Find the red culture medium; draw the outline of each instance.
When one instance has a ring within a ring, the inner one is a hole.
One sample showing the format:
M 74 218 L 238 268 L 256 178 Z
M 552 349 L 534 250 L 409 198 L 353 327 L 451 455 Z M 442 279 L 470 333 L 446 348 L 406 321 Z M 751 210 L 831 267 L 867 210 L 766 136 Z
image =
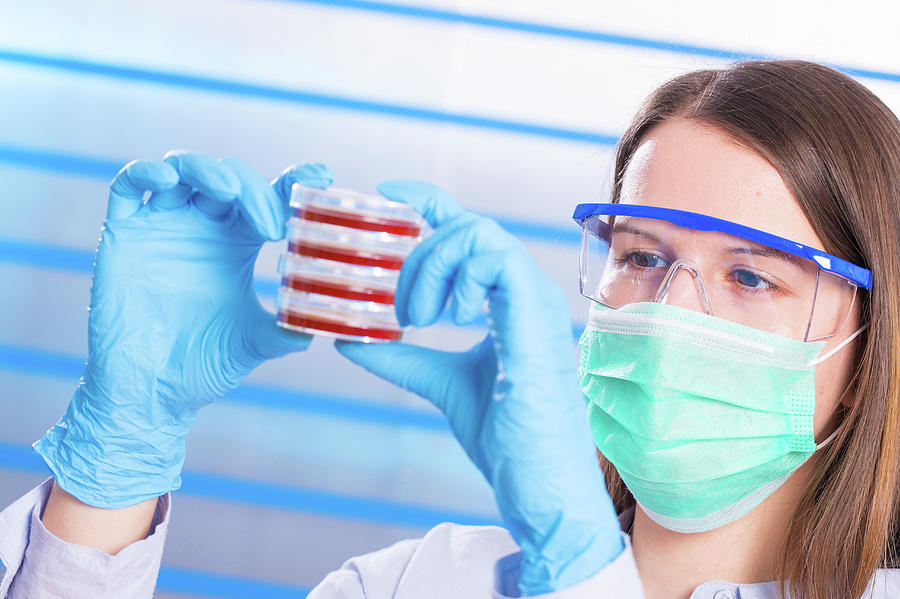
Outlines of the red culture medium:
M 289 251 L 294 254 L 363 266 L 378 267 L 393 270 L 400 270 L 405 259 L 402 255 L 372 251 L 327 243 L 314 242 L 300 239 L 295 241 L 290 241 L 288 247 Z
M 367 287 L 362 284 L 356 284 L 319 278 L 294 275 L 283 275 L 282 285 L 298 291 L 302 291 L 346 299 L 364 301 L 370 301 L 382 304 L 392 305 L 394 301 L 394 291 L 389 288 L 381 288 Z
M 311 314 L 294 312 L 285 310 L 279 313 L 279 320 L 287 325 L 317 330 L 350 336 L 365 337 L 389 341 L 399 341 L 402 335 L 402 330 L 373 327 L 363 327 L 350 325 L 343 321 L 334 320 Z
M 413 221 L 395 218 L 383 217 L 333 208 L 306 205 L 294 210 L 295 216 L 305 220 L 363 230 L 382 232 L 403 236 L 418 237 L 420 233 L 420 226 Z

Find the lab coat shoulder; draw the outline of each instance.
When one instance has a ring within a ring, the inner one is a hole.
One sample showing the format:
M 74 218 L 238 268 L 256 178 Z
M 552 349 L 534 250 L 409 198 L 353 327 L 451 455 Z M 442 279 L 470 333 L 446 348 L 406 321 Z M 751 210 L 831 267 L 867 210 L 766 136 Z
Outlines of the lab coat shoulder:
M 467 526 L 445 523 L 432 528 L 422 539 L 401 541 L 387 548 L 350 559 L 338 570 L 328 575 L 309 595 L 309 599 L 416 599 L 426 596 L 434 599 L 466 597 L 489 597 L 495 581 L 495 566 L 498 560 L 520 550 L 507 531 L 495 526 Z
M 871 580 L 867 592 L 868 594 L 863 596 L 867 599 L 887 599 L 900 597 L 900 569 L 893 568 L 891 569 L 881 569 L 876 571 Z
M 331 574 L 309 595 L 309 599 L 418 599 L 425 596 L 431 599 L 457 599 L 461 597 L 477 597 L 501 599 L 518 596 L 517 581 L 522 552 L 505 529 L 492 526 L 465 526 L 445 523 L 434 528 L 421 539 L 402 541 L 388 548 L 348 560 L 338 571 Z M 584 597 L 615 597 L 619 599 L 644 599 L 641 584 L 628 537 L 622 533 L 624 549 L 618 557 L 591 578 L 569 588 L 539 596 L 545 599 L 580 599 Z

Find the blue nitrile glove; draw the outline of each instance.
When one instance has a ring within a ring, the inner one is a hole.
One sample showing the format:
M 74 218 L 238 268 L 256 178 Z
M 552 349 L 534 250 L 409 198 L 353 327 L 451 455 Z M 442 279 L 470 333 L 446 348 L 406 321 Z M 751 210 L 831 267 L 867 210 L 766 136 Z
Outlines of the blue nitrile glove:
M 279 329 L 273 316 L 260 305 L 253 287 L 253 267 L 262 243 L 284 237 L 289 198 L 275 190 L 289 189 L 294 179 L 320 188 L 331 184 L 331 174 L 322 164 L 291 169 L 273 186 L 247 164 L 235 159 L 218 160 L 198 153 L 172 152 L 163 161 L 133 162 L 122 169 L 111 185 L 107 216 L 96 258 L 91 295 L 89 326 L 89 356 L 83 377 L 63 418 L 34 445 L 63 489 L 89 505 L 105 508 L 125 507 L 179 488 L 185 450 L 184 440 L 199 408 L 218 398 L 264 360 L 307 348 L 310 338 Z M 144 192 L 151 192 L 149 200 L 143 203 Z
M 389 199 L 405 202 L 421 213 L 435 230 L 405 261 L 394 297 L 400 323 L 427 326 L 437 321 L 449 298 L 449 311 L 457 325 L 471 322 L 481 314 L 486 298 L 489 302 L 489 335 L 469 352 L 451 353 L 398 343 L 384 345 L 338 342 L 335 346 L 345 356 L 370 371 L 433 402 L 448 417 L 453 433 L 494 489 L 502 518 L 523 552 L 518 588 L 523 595 L 534 595 L 569 587 L 594 575 L 623 550 L 619 524 L 595 455 L 582 395 L 576 378 L 574 345 L 568 303 L 561 289 L 537 266 L 523 245 L 493 221 L 464 210 L 445 192 L 431 184 L 397 180 L 377 187 Z

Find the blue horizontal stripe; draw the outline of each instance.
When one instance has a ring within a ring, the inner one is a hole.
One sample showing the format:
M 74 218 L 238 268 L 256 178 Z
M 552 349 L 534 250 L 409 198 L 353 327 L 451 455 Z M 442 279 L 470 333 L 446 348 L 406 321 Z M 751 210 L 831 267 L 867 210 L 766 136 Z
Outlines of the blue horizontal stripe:
M 83 274 L 92 274 L 94 258 L 94 251 L 79 250 L 67 247 L 5 238 L 0 238 L 0 261 L 41 268 L 66 271 Z M 274 298 L 280 284 L 278 280 L 264 279 L 258 279 L 254 281 L 257 292 L 263 296 Z
M 117 161 L 94 157 L 89 157 L 14 146 L 0 145 L 0 162 L 15 165 L 73 175 L 105 179 L 112 179 L 125 162 Z
M 877 79 L 892 82 L 900 82 L 900 74 L 890 73 L 866 69 L 828 64 L 826 63 L 830 67 L 843 72 L 848 75 L 855 77 Z
M 305 488 L 287 486 L 185 470 L 182 475 L 182 486 L 179 493 L 219 501 L 225 501 L 270 509 L 280 509 L 378 524 L 428 529 L 442 522 L 452 522 L 471 525 L 502 525 L 496 519 L 485 515 L 439 509 L 373 498 L 369 498 Z M 49 476 L 50 472 L 41 457 L 34 453 L 31 448 L 0 442 L 0 467 Z
M 442 522 L 451 522 L 474 525 L 500 525 L 498 521 L 490 517 L 468 513 L 455 512 L 371 498 L 364 498 L 341 494 L 238 479 L 223 476 L 190 472 L 184 474 L 181 492 L 210 499 L 232 501 L 270 508 L 301 511 L 339 518 L 428 529 Z
M 489 215 L 495 220 L 508 232 L 518 237 L 554 244 L 560 244 L 570 246 L 578 246 L 581 242 L 581 229 L 570 221 L 566 224 L 555 227 L 541 224 L 531 221 L 513 219 L 502 216 Z
M 15 263 L 30 266 L 88 274 L 93 271 L 94 252 L 75 249 L 47 244 L 0 238 L 0 261 Z
M 42 459 L 29 448 L 7 443 L 0 442 L 0 466 L 8 469 L 47 476 L 51 475 L 50 471 Z
M 93 268 L 94 252 L 25 241 L 0 238 L 0 262 L 6 262 L 28 266 L 86 274 L 90 274 Z M 253 283 L 258 296 L 274 299 L 281 282 L 277 279 L 266 279 L 256 278 Z M 482 328 L 486 327 L 486 320 L 482 317 L 467 326 Z M 445 323 L 450 323 L 449 315 L 443 314 L 438 322 Z
M 351 9 L 448 23 L 470 25 L 495 29 L 599 43 L 632 47 L 732 60 L 764 58 L 764 55 L 632 36 L 600 31 L 550 25 L 546 24 L 416 6 L 364 0 L 281 0 L 299 4 L 309 4 Z
M 219 599 L 303 599 L 310 593 L 310 588 L 278 584 L 252 579 L 191 570 L 164 565 L 160 569 L 155 590 Z
M 678 42 L 625 35 L 602 31 L 558 26 L 482 15 L 462 13 L 432 8 L 366 0 L 280 0 L 288 2 L 343 8 L 456 24 L 470 25 L 529 34 L 652 50 L 735 61 L 740 60 L 762 60 L 774 58 L 770 55 L 689 44 Z M 849 75 L 900 83 L 900 74 L 838 65 L 827 65 Z
M 254 281 L 254 286 L 258 295 L 271 298 L 275 297 L 280 286 L 280 281 L 276 279 L 262 279 L 256 278 Z
M 24 447 L 8 443 L 0 442 L 0 466 L 8 469 L 37 474 L 50 476 L 51 472 L 44 462 L 42 458 L 35 453 L 30 447 Z
M 41 350 L 4 344 L 0 344 L 0 369 L 13 371 L 31 375 L 57 377 L 75 381 L 81 376 L 86 362 L 85 358 Z
M 0 145 L 0 162 L 22 167 L 54 171 L 72 175 L 109 180 L 129 161 L 89 157 L 44 150 L 5 145 Z M 532 221 L 518 220 L 500 216 L 493 217 L 507 230 L 515 235 L 537 241 L 577 245 L 580 241 L 580 231 L 574 225 L 557 227 L 543 225 Z M 0 244 L 9 244 L 5 246 L 0 245 L 0 259 L 3 259 L 4 250 L 9 248 L 10 255 L 22 255 L 38 251 L 39 245 L 32 243 L 0 240 Z M 270 290 L 273 296 L 275 290 Z
M 94 252 L 19 240 L 0 238 L 0 261 L 30 266 L 88 274 L 92 273 Z M 557 241 L 567 243 L 578 243 L 580 239 L 579 231 L 571 232 L 521 222 L 501 220 L 501 224 L 511 232 L 521 236 L 530 234 L 548 241 Z M 278 280 L 257 278 L 254 282 L 257 293 L 264 297 L 274 298 L 280 285 Z M 573 333 L 577 338 L 584 326 L 576 323 L 573 327 Z M 471 325 L 483 328 L 487 324 L 483 317 Z M 441 322 L 449 322 L 449 318 L 446 314 L 441 317 Z
M 89 274 L 93 271 L 94 251 L 79 250 L 66 247 L 21 240 L 14 240 L 6 238 L 0 238 L 0 261 L 42 268 L 85 274 Z M 273 298 L 280 285 L 279 281 L 268 279 L 258 279 L 254 281 L 256 290 L 260 295 Z
M 244 383 L 222 396 L 224 400 L 259 407 L 300 411 L 304 412 L 373 424 L 404 427 L 414 427 L 439 432 L 449 432 L 449 426 L 445 417 L 439 414 L 403 408 L 398 406 L 331 394 L 316 393 L 256 384 Z
M 94 253 L 87 251 L 23 241 L 0 238 L 0 261 L 37 267 L 88 274 L 92 273 Z M 254 282 L 256 292 L 263 297 L 274 298 L 280 286 L 279 280 L 256 278 Z M 544 237 L 551 237 L 555 240 L 567 242 L 576 242 L 580 236 L 576 231 L 572 240 L 572 233 L 561 232 L 554 234 L 542 227 L 536 226 Z M 504 222 L 503 226 L 515 234 L 524 235 L 532 225 Z M 471 326 L 482 328 L 486 327 L 486 319 L 480 316 Z M 580 336 L 583 326 L 576 323 L 573 327 L 573 333 L 576 337 Z M 450 319 L 447 314 L 443 314 L 438 322 L 449 323 Z
M 245 382 L 222 397 L 224 401 L 272 409 L 282 409 L 380 425 L 418 428 L 438 432 L 449 432 L 447 421 L 442 415 L 432 412 L 420 411 L 358 398 L 344 397 L 331 394 L 318 393 Z M 85 358 L 36 349 L 0 344 L 0 369 L 40 376 L 47 376 L 77 381 L 83 372 Z
M 312 91 L 282 88 L 202 76 L 147 69 L 54 56 L 25 53 L 7 49 L 0 49 L 0 60 L 30 66 L 117 79 L 269 100 L 317 106 L 327 108 L 411 119 L 571 141 L 613 146 L 617 141 L 617 137 L 603 133 L 550 126 L 426 108 L 322 93 Z

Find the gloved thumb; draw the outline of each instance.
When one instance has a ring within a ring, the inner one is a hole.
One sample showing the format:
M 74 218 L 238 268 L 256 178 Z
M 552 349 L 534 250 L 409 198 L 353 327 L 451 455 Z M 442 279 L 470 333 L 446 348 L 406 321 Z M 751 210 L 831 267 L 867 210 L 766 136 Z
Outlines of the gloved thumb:
M 429 400 L 446 414 L 445 398 L 449 396 L 450 385 L 458 378 L 458 371 L 462 355 L 402 343 L 374 344 L 340 341 L 336 341 L 335 346 L 339 353 L 370 372 L 402 388 Z
M 250 348 L 260 361 L 281 357 L 290 353 L 306 350 L 310 344 L 312 339 L 311 335 L 288 330 L 277 325 L 272 315 L 266 312 L 267 317 L 264 322 L 260 322 L 248 331 L 248 344 Z
M 326 165 L 319 163 L 309 163 L 311 164 L 292 165 L 285 169 L 279 177 L 271 183 L 276 192 L 286 203 L 290 198 L 292 185 L 298 182 L 309 187 L 313 187 L 325 189 L 331 185 L 334 180 L 334 176 L 331 171 Z

